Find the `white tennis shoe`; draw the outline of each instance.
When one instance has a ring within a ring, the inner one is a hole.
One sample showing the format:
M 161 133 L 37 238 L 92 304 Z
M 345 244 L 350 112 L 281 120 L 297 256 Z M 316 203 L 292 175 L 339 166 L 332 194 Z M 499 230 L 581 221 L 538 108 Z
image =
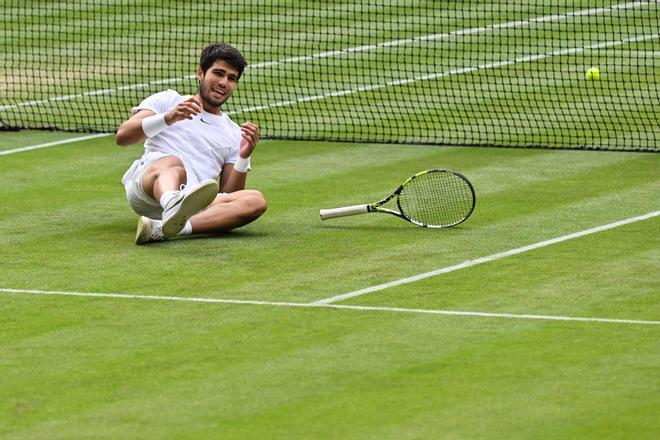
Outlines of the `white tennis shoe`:
M 162 232 L 165 238 L 171 238 L 175 236 L 184 228 L 186 223 L 190 217 L 203 210 L 213 202 L 218 194 L 219 190 L 218 182 L 212 179 L 209 179 L 202 182 L 188 192 L 180 191 L 168 202 L 164 209 L 162 217 Z
M 162 241 L 166 239 L 160 226 L 161 222 L 157 220 L 153 220 L 147 217 L 141 216 L 138 221 L 137 232 L 134 244 L 139 245 L 151 242 Z

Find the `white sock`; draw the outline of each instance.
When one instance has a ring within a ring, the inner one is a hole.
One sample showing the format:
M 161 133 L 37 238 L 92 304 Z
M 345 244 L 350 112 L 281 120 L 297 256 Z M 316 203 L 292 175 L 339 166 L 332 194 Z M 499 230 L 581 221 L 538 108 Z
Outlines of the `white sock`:
M 164 208 L 166 207 L 168 202 L 174 197 L 177 195 L 178 191 L 166 191 L 161 195 L 160 200 L 160 205 Z
M 185 235 L 191 235 L 192 233 L 192 226 L 189 220 L 188 220 L 185 225 L 184 228 L 177 234 L 182 236 Z

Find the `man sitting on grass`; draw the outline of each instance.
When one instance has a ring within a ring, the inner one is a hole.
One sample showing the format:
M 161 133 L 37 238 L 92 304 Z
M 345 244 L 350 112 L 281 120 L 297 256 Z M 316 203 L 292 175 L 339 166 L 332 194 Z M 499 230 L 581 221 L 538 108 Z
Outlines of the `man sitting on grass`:
M 199 91 L 195 96 L 182 96 L 174 90 L 167 90 L 148 97 L 133 109 L 133 115 L 120 126 L 116 134 L 116 143 L 123 146 L 144 142 L 145 154 L 131 166 L 122 179 L 130 206 L 140 216 L 135 243 L 139 244 L 192 234 L 225 231 L 245 225 L 260 217 L 266 210 L 266 201 L 259 191 L 245 189 L 246 175 L 250 168 L 250 158 L 259 140 L 259 128 L 254 124 L 247 122 L 239 126 L 220 110 L 234 90 L 247 63 L 238 50 L 226 44 L 214 44 L 203 49 L 197 72 Z

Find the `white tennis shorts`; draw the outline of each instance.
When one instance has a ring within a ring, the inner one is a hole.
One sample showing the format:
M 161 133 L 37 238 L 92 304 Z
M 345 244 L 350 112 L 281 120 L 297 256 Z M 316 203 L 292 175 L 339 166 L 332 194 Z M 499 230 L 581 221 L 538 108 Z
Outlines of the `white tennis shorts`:
M 156 161 L 164 157 L 171 156 L 171 154 L 156 152 L 150 152 L 144 154 L 140 159 L 136 160 L 126 172 L 122 178 L 122 182 L 124 185 L 128 202 L 132 209 L 139 215 L 154 219 L 161 219 L 163 209 L 158 201 L 154 199 L 145 192 L 142 187 L 142 181 L 144 174 L 148 167 Z M 195 173 L 190 170 L 184 165 L 186 169 L 187 180 L 186 187 L 182 190 L 185 192 L 186 188 L 194 188 L 198 183 Z

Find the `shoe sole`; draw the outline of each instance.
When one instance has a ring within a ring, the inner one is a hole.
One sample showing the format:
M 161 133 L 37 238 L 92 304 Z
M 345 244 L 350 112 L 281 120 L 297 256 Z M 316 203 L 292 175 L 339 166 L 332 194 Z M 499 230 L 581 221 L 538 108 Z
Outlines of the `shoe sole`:
M 208 180 L 201 183 L 193 190 L 185 195 L 179 205 L 178 209 L 171 215 L 167 219 L 163 220 L 162 231 L 166 238 L 171 238 L 177 235 L 184 227 L 189 218 L 209 206 L 218 195 L 219 187 L 217 182 L 213 180 Z
M 148 219 L 141 216 L 138 221 L 137 231 L 135 240 L 135 244 L 138 245 L 143 244 L 149 241 L 149 236 Z

